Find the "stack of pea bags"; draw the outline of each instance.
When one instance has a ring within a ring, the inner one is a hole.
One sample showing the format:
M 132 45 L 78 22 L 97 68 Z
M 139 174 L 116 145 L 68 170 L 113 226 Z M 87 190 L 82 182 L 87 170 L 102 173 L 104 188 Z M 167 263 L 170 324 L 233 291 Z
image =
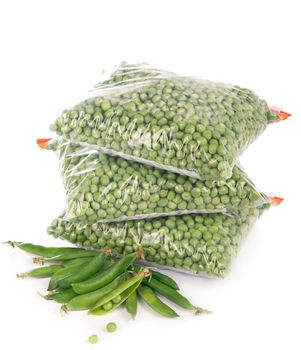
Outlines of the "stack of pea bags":
M 48 233 L 83 247 L 98 249 L 109 249 L 118 256 L 139 251 L 142 263 L 208 277 L 224 277 L 243 238 L 257 218 L 272 205 L 280 202 L 279 198 L 268 196 L 257 189 L 236 160 L 243 150 L 263 132 L 267 125 L 288 118 L 288 114 L 275 108 L 269 108 L 266 102 L 246 88 L 180 76 L 170 72 L 155 69 L 145 64 L 133 65 L 122 63 L 108 79 L 96 85 L 93 96 L 66 110 L 50 127 L 59 137 L 52 139 L 39 139 L 38 144 L 42 147 L 56 152 L 66 192 L 66 208 L 60 217 L 52 221 L 48 229 Z

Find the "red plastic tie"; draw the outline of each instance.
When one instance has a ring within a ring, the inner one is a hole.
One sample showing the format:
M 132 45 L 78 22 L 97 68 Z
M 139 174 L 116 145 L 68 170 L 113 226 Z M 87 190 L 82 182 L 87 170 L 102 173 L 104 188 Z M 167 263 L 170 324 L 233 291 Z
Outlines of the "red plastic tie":
M 268 197 L 271 203 L 271 205 L 276 206 L 280 205 L 284 199 L 280 197 L 274 196 L 270 196 Z
M 43 149 L 45 148 L 47 144 L 52 138 L 39 138 L 36 140 L 39 147 Z
M 281 107 L 274 106 L 270 106 L 269 108 L 272 113 L 276 114 L 279 118 L 281 120 L 285 120 L 289 117 L 293 115 L 287 112 L 283 111 Z

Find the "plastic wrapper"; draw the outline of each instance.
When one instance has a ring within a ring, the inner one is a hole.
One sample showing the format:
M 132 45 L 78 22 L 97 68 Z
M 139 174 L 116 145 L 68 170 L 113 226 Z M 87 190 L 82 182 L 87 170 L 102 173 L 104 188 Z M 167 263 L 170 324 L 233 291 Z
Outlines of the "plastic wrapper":
M 236 254 L 241 241 L 257 218 L 268 208 L 269 204 L 254 208 L 247 208 L 230 213 L 198 214 L 179 216 L 162 217 L 153 219 L 108 223 L 82 224 L 65 221 L 62 216 L 52 222 L 47 232 L 57 238 L 63 239 L 80 246 L 102 249 L 112 248 L 113 254 L 124 254 L 136 251 L 145 257 L 144 264 L 157 266 L 163 268 L 173 269 L 184 272 L 198 275 L 216 277 L 223 277 L 229 269 L 232 258 Z
M 184 175 L 202 179 L 217 180 L 229 178 L 237 158 L 242 152 L 266 127 L 268 123 L 283 119 L 277 111 L 269 109 L 266 102 L 258 97 L 250 90 L 236 86 L 182 76 L 166 71 L 155 69 L 145 64 L 131 65 L 123 63 L 111 75 L 109 79 L 98 84 L 91 97 L 68 109 L 51 125 L 51 130 L 73 142 L 93 145 L 105 153 L 147 164 Z
M 64 218 L 75 222 L 87 223 L 119 221 L 173 215 L 179 215 L 195 213 L 209 213 L 230 211 L 234 209 L 260 206 L 271 201 L 266 195 L 257 190 L 253 183 L 239 166 L 234 167 L 232 176 L 229 180 L 219 181 L 210 180 L 204 181 L 174 173 L 117 157 L 110 156 L 89 147 L 75 144 L 63 139 L 57 140 L 41 139 L 37 141 L 42 148 L 55 150 L 59 159 L 60 168 L 67 196 L 67 208 Z

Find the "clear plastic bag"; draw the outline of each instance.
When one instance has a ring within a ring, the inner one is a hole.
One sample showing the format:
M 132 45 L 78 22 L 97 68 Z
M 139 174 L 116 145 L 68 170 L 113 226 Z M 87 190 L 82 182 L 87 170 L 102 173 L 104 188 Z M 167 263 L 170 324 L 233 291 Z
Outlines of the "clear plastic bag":
M 66 110 L 62 114 L 51 126 L 51 130 L 73 142 L 93 145 L 105 153 L 144 163 L 167 170 L 200 179 L 219 180 L 229 178 L 237 158 L 248 145 L 256 139 L 269 123 L 283 119 L 275 109 L 270 111 L 265 101 L 259 98 L 250 90 L 236 86 L 180 76 L 170 72 L 155 69 L 145 64 L 133 65 L 122 63 L 112 74 L 109 80 L 102 82 L 97 85 L 93 96 Z
M 63 219 L 84 223 L 107 222 L 128 220 L 173 215 L 179 215 L 195 213 L 201 213 L 224 212 L 239 208 L 257 207 L 270 202 L 270 198 L 256 189 L 253 183 L 239 166 L 234 166 L 232 178 L 224 181 L 199 180 L 117 157 L 112 157 L 86 146 L 74 144 L 69 141 L 62 139 L 56 140 L 42 139 L 37 141 L 41 147 L 56 151 L 67 197 L 67 208 Z
M 110 223 L 97 223 L 90 225 L 65 221 L 62 216 L 54 220 L 48 228 L 48 233 L 57 238 L 63 239 L 80 246 L 102 249 L 112 248 L 113 254 L 122 254 L 137 251 L 146 258 L 143 263 L 203 276 L 223 277 L 229 269 L 232 258 L 236 254 L 241 241 L 257 218 L 268 208 L 269 203 L 257 208 L 247 208 L 230 213 L 198 214 L 179 216 L 162 217 L 153 219 Z

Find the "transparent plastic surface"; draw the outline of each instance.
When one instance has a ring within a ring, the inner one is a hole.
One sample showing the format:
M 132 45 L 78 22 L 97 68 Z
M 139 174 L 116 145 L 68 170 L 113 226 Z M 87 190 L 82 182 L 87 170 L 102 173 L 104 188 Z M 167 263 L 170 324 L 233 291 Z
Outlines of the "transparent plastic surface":
M 59 160 L 60 168 L 67 196 L 67 208 L 65 212 L 64 219 L 76 222 L 87 223 L 120 221 L 171 215 L 179 215 L 195 213 L 207 213 L 231 211 L 238 208 L 246 208 L 260 206 L 271 201 L 266 195 L 257 190 L 253 183 L 239 166 L 234 167 L 232 176 L 229 180 L 219 181 L 210 180 L 204 181 L 170 172 L 143 164 L 123 159 L 119 157 L 112 157 L 89 147 L 75 144 L 63 139 L 57 140 L 46 140 L 43 147 L 56 151 Z
M 237 253 L 239 245 L 255 220 L 270 206 L 267 204 L 256 208 L 247 208 L 230 213 L 200 214 L 154 218 L 154 219 L 128 221 L 124 222 L 86 224 L 67 222 L 62 216 L 54 220 L 48 228 L 48 233 L 57 238 L 63 239 L 80 246 L 102 249 L 112 248 L 113 254 L 123 254 L 138 251 L 144 255 L 143 263 L 193 274 L 211 277 L 223 277 L 229 269 L 233 256 Z
M 98 84 L 94 91 L 94 96 L 83 101 L 71 108 L 64 111 L 60 117 L 52 124 L 51 129 L 65 138 L 74 142 L 92 145 L 103 152 L 200 179 L 219 180 L 231 177 L 233 166 L 241 152 L 262 133 L 268 123 L 279 120 L 278 116 L 270 111 L 265 101 L 259 98 L 250 90 L 236 86 L 181 76 L 165 71 L 155 69 L 145 64 L 133 65 L 122 63 L 111 75 L 109 79 Z

